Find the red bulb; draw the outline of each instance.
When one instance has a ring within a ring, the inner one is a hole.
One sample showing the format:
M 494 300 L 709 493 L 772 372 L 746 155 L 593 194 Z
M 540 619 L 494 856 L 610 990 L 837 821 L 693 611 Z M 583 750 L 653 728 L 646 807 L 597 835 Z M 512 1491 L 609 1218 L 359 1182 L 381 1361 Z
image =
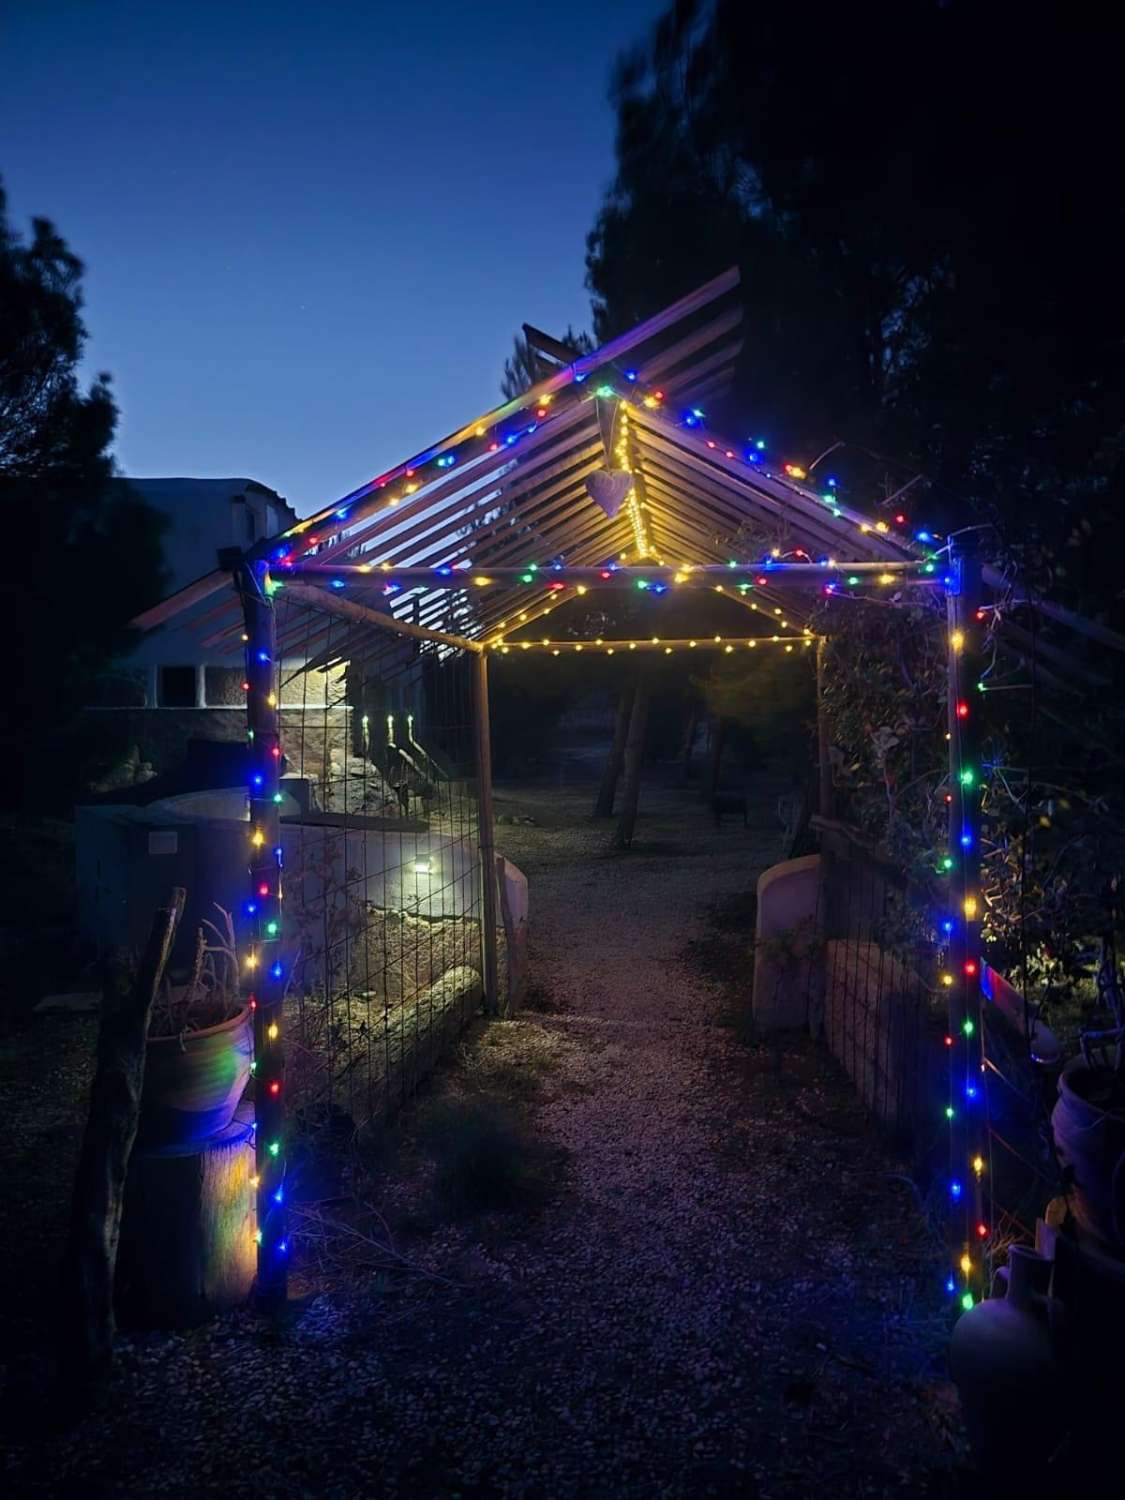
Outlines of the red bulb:
M 251 996 L 248 1003 L 250 1011 L 255 1011 L 258 1007 L 258 1003 L 255 996 Z
M 962 700 L 957 702 L 956 709 L 957 718 L 966 719 L 969 714 L 969 707 L 968 703 Z
M 767 578 L 763 576 L 759 576 L 755 579 L 758 586 L 766 586 L 768 582 Z
M 946 805 L 951 805 L 953 801 L 952 793 L 945 793 L 944 800 Z
M 978 967 L 976 962 L 972 960 L 967 960 L 964 965 L 964 971 L 967 976 L 974 976 L 978 971 Z
M 275 1080 L 270 1082 L 269 1087 L 269 1093 L 275 1097 L 279 1095 L 281 1090 L 281 1085 L 279 1081 Z
M 664 400 L 664 392 L 661 390 L 657 390 L 653 392 L 655 399 L 660 400 Z
M 601 569 L 599 575 L 602 580 L 608 580 L 612 578 L 612 572 L 607 569 Z
M 268 896 L 269 892 L 269 885 L 264 883 L 259 886 L 258 890 L 259 896 Z
M 275 759 L 280 759 L 282 753 L 279 746 L 275 745 L 270 752 Z
M 248 692 L 250 689 L 250 683 L 244 680 L 241 685 L 244 692 Z
M 979 1237 L 983 1238 L 987 1238 L 988 1234 L 988 1227 L 983 1222 L 977 1224 L 977 1232 Z
M 947 1034 L 945 1037 L 945 1044 L 948 1048 L 953 1046 L 953 1037 Z
M 900 512 L 894 518 L 897 524 L 902 525 L 906 525 L 906 516 Z

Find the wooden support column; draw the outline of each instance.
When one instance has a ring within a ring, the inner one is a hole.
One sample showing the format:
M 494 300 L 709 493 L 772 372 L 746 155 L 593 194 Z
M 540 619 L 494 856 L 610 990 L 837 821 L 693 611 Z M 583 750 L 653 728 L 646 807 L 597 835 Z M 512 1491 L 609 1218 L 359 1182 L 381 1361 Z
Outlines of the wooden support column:
M 830 741 L 824 695 L 825 677 L 826 637 L 817 637 L 815 665 L 816 669 L 817 747 L 818 761 L 818 812 L 821 819 L 831 820 L 834 816 L 834 802 L 830 750 Z
M 469 659 L 473 678 L 473 710 L 476 771 L 478 787 L 478 809 L 480 872 L 482 895 L 482 955 L 485 1010 L 492 1015 L 501 1011 L 501 998 L 498 992 L 497 911 L 497 886 L 492 789 L 492 774 L 487 656 L 482 652 Z
M 241 952 L 244 982 L 254 1019 L 254 1078 L 258 1261 L 257 1296 L 267 1310 L 281 1306 L 287 1298 L 288 1243 L 285 1202 L 286 1155 L 282 1015 L 287 976 L 283 956 L 283 860 L 280 825 L 280 676 L 276 642 L 276 622 L 267 563 L 260 561 L 239 566 L 236 576 L 244 612 L 249 756 L 248 890 L 243 912 Z
M 949 1191 L 953 1261 L 949 1275 L 962 1307 L 968 1308 L 985 1295 L 989 1280 L 985 1260 L 991 1230 L 985 1183 L 988 1161 L 985 1083 L 982 1071 L 981 954 L 980 812 L 982 772 L 981 695 L 977 690 L 983 664 L 981 648 L 984 630 L 977 616 L 981 600 L 981 563 L 968 549 L 953 553 L 953 582 L 948 594 L 949 848 L 944 860 L 949 872 L 950 911 L 942 917 L 948 938 L 949 960 L 945 975 L 949 999 L 948 1050 L 950 1063 L 948 1115 L 950 1127 Z

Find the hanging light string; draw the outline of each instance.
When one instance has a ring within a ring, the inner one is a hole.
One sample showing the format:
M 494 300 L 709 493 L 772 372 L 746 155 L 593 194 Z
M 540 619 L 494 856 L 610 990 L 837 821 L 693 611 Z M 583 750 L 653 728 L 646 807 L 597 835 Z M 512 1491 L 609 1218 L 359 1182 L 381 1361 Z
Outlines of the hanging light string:
M 518 641 L 496 640 L 486 643 L 488 648 L 501 656 L 531 651 L 556 657 L 586 652 L 596 655 L 613 655 L 619 652 L 659 652 L 668 656 L 677 651 L 717 651 L 726 654 L 777 646 L 787 654 L 812 646 L 817 638 L 807 631 L 802 635 L 743 637 L 718 636 L 668 639 L 658 637 L 612 640 L 600 638 L 582 641 L 544 638 L 537 641 Z

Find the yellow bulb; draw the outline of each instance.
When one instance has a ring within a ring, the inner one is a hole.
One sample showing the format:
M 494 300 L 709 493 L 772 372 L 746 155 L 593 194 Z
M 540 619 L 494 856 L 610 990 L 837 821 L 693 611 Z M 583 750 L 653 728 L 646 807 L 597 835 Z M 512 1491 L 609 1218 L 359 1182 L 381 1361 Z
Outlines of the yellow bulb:
M 258 955 L 252 952 L 247 955 L 245 962 L 246 968 L 252 970 L 257 967 L 258 961 Z
M 474 429 L 474 435 L 478 436 L 483 436 L 486 430 L 484 426 L 478 423 Z
M 748 645 L 751 649 L 756 648 L 757 641 L 752 639 L 748 641 Z
M 636 651 L 636 642 L 629 642 L 629 651 Z
M 881 520 L 876 523 L 876 530 L 881 533 L 886 533 L 889 529 L 888 524 L 884 521 Z
M 941 982 L 944 987 L 952 987 L 954 983 L 954 978 L 952 974 L 948 973 L 943 973 L 941 976 Z
M 267 1029 L 267 1036 L 269 1040 L 276 1041 L 279 1035 L 279 1028 L 276 1022 L 271 1022 Z
M 674 648 L 669 647 L 665 647 L 665 654 L 672 654 L 672 649 Z
M 420 486 L 416 483 L 410 483 L 404 486 L 404 490 L 406 494 L 411 494 L 417 491 Z
M 559 649 L 554 649 L 551 654 L 556 657 L 560 655 Z
M 889 573 L 881 573 L 878 578 L 878 582 L 881 584 L 890 584 L 894 582 L 894 575 Z
M 260 1184 L 260 1177 L 257 1175 L 252 1175 L 249 1179 L 249 1185 L 256 1189 Z
M 520 612 L 519 619 L 522 621 L 527 619 L 527 612 Z
M 967 1253 L 961 1257 L 960 1263 L 960 1267 L 963 1273 L 967 1275 L 970 1273 L 972 1265 L 971 1259 Z
M 388 503 L 389 507 L 396 507 L 400 502 L 399 497 L 390 497 Z
M 521 648 L 526 651 L 530 649 L 533 643 L 529 642 L 520 642 Z
M 956 630 L 950 636 L 950 645 L 954 651 L 959 651 L 963 648 L 965 639 L 963 632 Z
M 607 654 L 610 655 L 614 654 L 614 648 L 611 647 L 607 649 Z
M 734 648 L 732 645 L 729 644 L 724 647 L 725 654 L 729 654 L 733 652 Z
M 576 591 L 580 595 L 585 595 L 587 592 L 587 587 L 583 585 L 578 585 Z
M 492 583 L 492 579 L 482 575 L 473 576 L 472 582 L 478 586 L 486 586 Z
M 576 652 L 580 652 L 583 650 L 583 646 L 580 644 L 576 644 L 574 648 Z
M 870 525 L 866 523 L 860 523 L 859 528 L 862 533 L 868 533 L 871 529 Z
M 689 647 L 694 648 L 696 647 L 697 643 L 695 640 L 689 640 Z
M 272 708 L 277 706 L 277 698 L 275 694 L 271 692 L 267 697 L 267 705 Z
M 974 1172 L 978 1176 L 982 1174 L 984 1169 L 984 1159 L 978 1155 L 973 1160 L 972 1164 Z
M 265 836 L 261 829 L 255 829 L 252 835 L 251 842 L 254 847 L 262 847 L 265 843 Z
M 972 920 L 977 915 L 978 905 L 976 899 L 970 896 L 965 898 L 963 905 L 963 911 L 966 918 Z
M 793 647 L 791 644 L 787 644 L 785 648 L 786 652 L 790 653 L 793 651 Z

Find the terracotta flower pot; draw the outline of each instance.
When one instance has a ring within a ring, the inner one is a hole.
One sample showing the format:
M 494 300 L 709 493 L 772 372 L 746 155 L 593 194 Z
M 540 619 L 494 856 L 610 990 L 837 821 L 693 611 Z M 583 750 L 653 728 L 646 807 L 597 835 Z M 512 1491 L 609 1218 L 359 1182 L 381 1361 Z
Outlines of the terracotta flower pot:
M 252 1020 L 248 1006 L 231 1019 L 209 1028 L 172 1037 L 148 1039 L 137 1144 L 146 1148 L 192 1145 L 207 1140 L 229 1126 L 250 1076 L 253 1042 Z

